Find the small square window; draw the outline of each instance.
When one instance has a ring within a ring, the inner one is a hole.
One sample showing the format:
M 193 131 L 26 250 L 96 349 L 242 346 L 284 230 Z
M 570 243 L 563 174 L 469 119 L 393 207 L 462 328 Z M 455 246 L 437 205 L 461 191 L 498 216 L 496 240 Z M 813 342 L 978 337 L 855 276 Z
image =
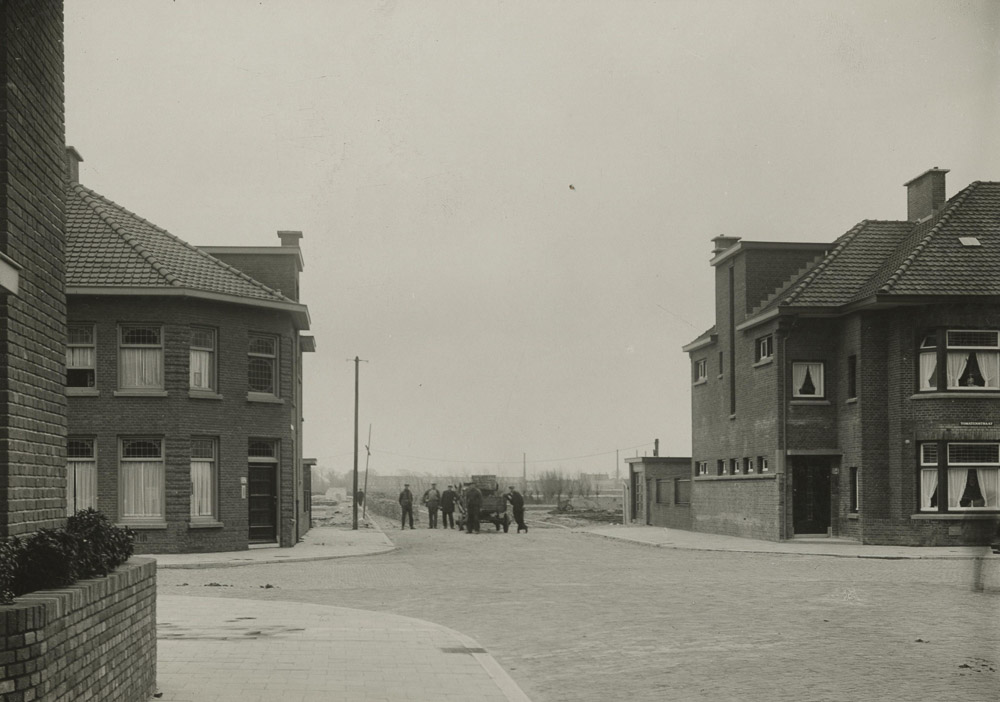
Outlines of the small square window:
M 821 398 L 825 397 L 824 378 L 824 364 L 820 362 L 794 362 L 792 366 L 793 398 Z
M 769 470 L 768 459 L 763 456 L 757 456 L 757 463 L 758 469 L 760 473 L 767 473 Z
M 726 464 L 724 459 L 717 459 L 717 475 L 721 476 L 726 474 Z

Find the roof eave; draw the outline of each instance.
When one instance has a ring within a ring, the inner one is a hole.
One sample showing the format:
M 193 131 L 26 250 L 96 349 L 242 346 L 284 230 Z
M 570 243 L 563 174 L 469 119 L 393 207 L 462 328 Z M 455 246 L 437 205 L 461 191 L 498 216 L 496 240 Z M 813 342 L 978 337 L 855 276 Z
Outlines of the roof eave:
M 690 352 L 698 350 L 714 344 L 717 340 L 717 334 L 713 334 L 706 337 L 700 338 L 686 345 L 682 346 L 682 352 Z
M 93 296 L 115 296 L 138 297 L 148 296 L 161 297 L 186 297 L 212 301 L 229 303 L 287 312 L 291 314 L 295 327 L 300 330 L 309 330 L 310 320 L 307 306 L 299 303 L 260 299 L 181 287 L 158 288 L 133 286 L 129 287 L 94 286 L 67 286 L 66 295 Z

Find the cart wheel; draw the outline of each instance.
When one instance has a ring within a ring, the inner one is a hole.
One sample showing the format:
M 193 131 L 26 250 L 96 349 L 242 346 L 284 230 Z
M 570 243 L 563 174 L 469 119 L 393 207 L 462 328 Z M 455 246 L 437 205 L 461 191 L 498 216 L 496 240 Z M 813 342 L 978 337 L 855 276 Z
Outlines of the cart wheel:
M 502 521 L 503 529 L 504 533 L 508 533 L 510 524 L 510 520 L 509 516 L 505 514 Z
M 501 528 L 501 523 L 499 520 L 495 520 L 494 523 L 496 531 L 499 532 Z

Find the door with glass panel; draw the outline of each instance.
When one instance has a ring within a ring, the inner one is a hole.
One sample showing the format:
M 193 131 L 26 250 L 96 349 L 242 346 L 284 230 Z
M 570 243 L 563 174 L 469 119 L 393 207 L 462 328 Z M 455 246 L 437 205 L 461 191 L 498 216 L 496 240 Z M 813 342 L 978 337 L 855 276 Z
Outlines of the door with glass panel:
M 828 461 L 821 459 L 812 459 L 808 461 L 795 462 L 792 467 L 792 485 L 793 527 L 795 535 L 818 534 L 827 535 L 831 524 L 831 469 Z

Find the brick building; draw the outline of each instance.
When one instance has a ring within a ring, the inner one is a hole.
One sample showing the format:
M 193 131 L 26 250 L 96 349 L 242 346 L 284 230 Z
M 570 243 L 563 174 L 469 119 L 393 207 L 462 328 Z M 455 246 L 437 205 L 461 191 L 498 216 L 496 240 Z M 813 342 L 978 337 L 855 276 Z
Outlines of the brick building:
M 66 406 L 62 367 L 65 349 L 64 238 L 64 194 L 63 21 L 61 1 L 0 2 L 0 18 L 3 40 L 0 44 L 0 537 L 27 534 L 43 528 L 60 526 L 64 516 Z
M 302 353 L 314 349 L 312 337 L 300 334 L 310 326 L 307 308 L 298 301 L 298 277 L 303 265 L 298 232 L 279 232 L 280 247 L 194 247 L 78 183 L 79 154 L 68 149 L 70 181 L 67 191 L 67 313 L 66 394 L 68 398 L 68 512 L 92 506 L 138 531 L 137 551 L 170 552 L 237 550 L 258 542 L 292 546 L 309 527 L 309 495 L 302 467 Z M 253 277 L 233 265 L 252 270 Z
M 693 436 L 691 513 L 694 530 L 773 540 L 805 535 L 838 535 L 869 543 L 921 545 L 981 544 L 990 539 L 1000 514 L 1000 273 L 1000 183 L 976 182 L 946 201 L 944 170 L 934 168 L 908 183 L 907 221 L 863 221 L 829 245 L 739 241 L 736 237 L 716 237 L 711 265 L 715 268 L 716 325 L 683 348 L 691 359 Z
M 626 459 L 629 469 L 624 509 L 624 520 L 626 524 L 642 524 L 677 529 L 691 529 L 691 458 L 648 456 Z

